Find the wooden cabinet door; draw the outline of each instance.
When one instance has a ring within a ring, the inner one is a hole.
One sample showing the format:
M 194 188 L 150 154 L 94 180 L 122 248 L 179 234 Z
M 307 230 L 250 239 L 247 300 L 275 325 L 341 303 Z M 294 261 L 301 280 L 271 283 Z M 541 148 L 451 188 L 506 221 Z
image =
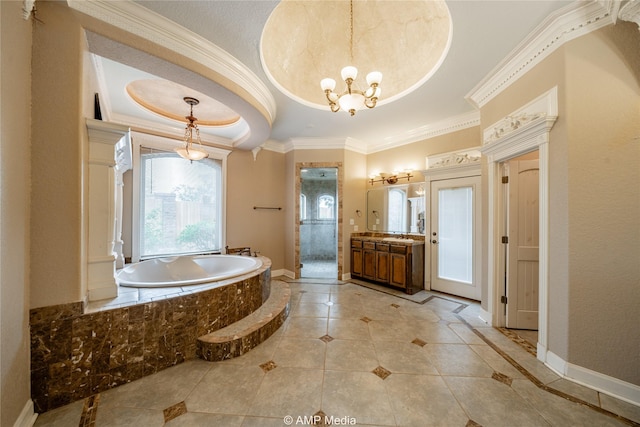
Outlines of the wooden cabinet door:
M 363 264 L 362 262 L 363 269 L 362 276 L 369 279 L 375 280 L 376 270 L 376 251 L 372 250 L 365 249 L 363 252 Z
M 395 286 L 406 288 L 407 284 L 407 262 L 406 255 L 402 254 L 392 253 L 390 255 L 390 274 L 389 283 Z
M 352 275 L 357 276 L 362 276 L 363 272 L 363 253 L 362 249 L 358 248 L 351 248 L 351 267 Z
M 376 275 L 375 280 L 381 282 L 385 283 L 389 283 L 389 261 L 390 257 L 388 252 L 376 251 Z

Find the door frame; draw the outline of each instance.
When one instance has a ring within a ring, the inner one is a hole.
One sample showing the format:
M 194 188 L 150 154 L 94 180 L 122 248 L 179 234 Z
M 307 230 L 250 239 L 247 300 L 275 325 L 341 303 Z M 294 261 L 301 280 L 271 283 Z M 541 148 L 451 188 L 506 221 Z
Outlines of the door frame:
M 294 261 L 294 278 L 298 280 L 301 276 L 300 261 L 300 204 L 301 182 L 302 178 L 301 174 L 301 170 L 305 168 L 337 168 L 337 192 L 336 196 L 337 210 L 336 225 L 337 231 L 336 235 L 337 257 L 337 279 L 340 280 L 343 270 L 343 244 L 341 244 L 343 236 L 342 224 L 343 222 L 343 205 L 342 201 L 343 193 L 343 166 L 342 162 L 298 162 L 295 166 L 295 217 L 294 238 L 295 242 Z
M 431 209 L 431 182 L 452 179 L 479 176 L 481 176 L 481 156 L 480 147 L 477 147 L 468 149 L 428 156 L 426 160 L 427 169 L 422 172 L 425 178 L 425 209 Z M 431 212 L 425 216 L 425 235 L 425 272 L 431 272 L 431 232 Z M 480 230 L 482 230 L 482 210 L 481 206 L 482 196 L 482 181 L 481 179 L 476 196 L 476 200 L 479 218 L 478 217 Z M 482 272 L 483 264 L 474 259 L 474 268 L 477 264 L 477 277 L 483 278 Z M 425 289 L 431 290 L 431 274 L 425 274 Z M 481 259 L 481 253 L 477 253 L 476 258 Z M 479 241 L 483 241 L 482 233 Z
M 449 183 L 453 184 L 457 181 L 466 179 L 467 181 L 474 180 L 468 184 L 461 187 L 472 187 L 473 191 L 472 210 L 473 208 L 472 247 L 472 277 L 474 292 L 474 296 L 463 295 L 455 293 L 451 294 L 462 297 L 480 301 L 482 293 L 482 204 L 482 182 L 479 168 L 477 174 L 458 177 L 457 178 L 435 179 L 430 179 L 430 191 L 434 183 Z M 429 246 L 429 256 L 431 256 L 429 273 L 431 290 L 434 290 L 433 285 L 434 273 L 439 272 L 433 258 L 437 245 L 430 244 L 432 239 L 440 240 L 441 235 L 433 236 L 434 228 L 433 230 L 434 201 L 438 196 L 430 192 L 430 205 L 431 211 L 429 217 L 429 227 L 426 241 Z M 440 222 L 440 218 L 438 214 L 438 223 Z M 436 291 L 443 292 L 441 289 Z
M 505 327 L 506 317 L 501 307 L 501 302 L 504 274 L 504 253 L 501 241 L 506 207 L 503 194 L 501 163 L 532 151 L 539 150 L 539 189 L 540 193 L 539 208 L 539 311 L 537 357 L 542 362 L 547 362 L 548 334 L 549 247 L 549 152 L 550 132 L 558 117 L 557 86 L 550 90 L 496 123 L 484 129 L 482 153 L 487 159 L 488 224 L 487 237 L 488 293 L 486 301 L 486 311 L 482 310 L 481 318 L 493 326 Z

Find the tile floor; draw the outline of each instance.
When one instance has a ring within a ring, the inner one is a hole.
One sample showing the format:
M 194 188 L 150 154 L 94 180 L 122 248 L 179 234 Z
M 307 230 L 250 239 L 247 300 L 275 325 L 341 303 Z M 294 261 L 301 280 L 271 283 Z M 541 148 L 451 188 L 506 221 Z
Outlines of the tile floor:
M 310 279 L 294 281 L 289 281 L 293 292 L 291 315 L 281 329 L 265 342 L 244 356 L 222 362 L 189 361 L 153 375 L 40 415 L 35 426 L 253 426 L 320 425 L 334 417 L 332 425 L 419 426 L 609 426 L 640 425 L 640 408 L 561 379 L 543 365 L 529 352 L 497 329 L 488 327 L 478 318 L 479 305 L 424 291 L 412 300 L 354 284 L 328 280 Z
M 336 260 L 332 261 L 314 260 L 305 260 L 302 262 L 303 266 L 301 269 L 300 274 L 302 278 L 318 278 L 320 279 L 333 278 L 333 279 L 337 278 L 337 270 L 338 268 Z

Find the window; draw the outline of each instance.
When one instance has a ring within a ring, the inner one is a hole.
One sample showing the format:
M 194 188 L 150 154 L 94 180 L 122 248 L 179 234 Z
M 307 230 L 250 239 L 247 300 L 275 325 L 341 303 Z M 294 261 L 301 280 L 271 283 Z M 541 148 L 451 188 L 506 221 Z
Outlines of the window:
M 318 197 L 318 208 L 317 213 L 318 219 L 335 219 L 335 205 L 334 201 L 335 201 L 334 197 L 330 195 L 322 195 Z
M 130 223 L 131 235 L 130 254 L 132 262 L 154 257 L 217 252 L 225 245 L 225 225 L 226 163 L 229 150 L 207 146 L 203 147 L 209 155 L 208 159 L 191 162 L 180 157 L 173 150 L 182 144 L 173 139 L 141 133 L 132 131 L 133 163 L 131 186 L 131 210 Z M 125 256 L 127 256 L 127 244 L 125 240 Z
M 201 253 L 215 251 L 221 249 L 220 210 L 222 169 L 220 160 L 208 159 L 192 162 L 183 159 L 173 152 L 160 151 L 153 149 L 141 148 L 140 175 L 141 183 L 140 194 L 140 258 L 187 253 Z

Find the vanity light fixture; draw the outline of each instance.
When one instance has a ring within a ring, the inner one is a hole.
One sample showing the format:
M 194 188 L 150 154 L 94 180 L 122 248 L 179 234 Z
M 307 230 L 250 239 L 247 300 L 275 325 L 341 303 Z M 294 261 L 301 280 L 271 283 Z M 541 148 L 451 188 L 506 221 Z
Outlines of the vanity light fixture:
M 349 112 L 351 116 L 355 115 L 356 111 L 365 107 L 370 108 L 374 108 L 380 95 L 381 90 L 379 86 L 382 78 L 382 73 L 377 71 L 370 72 L 366 77 L 368 88 L 364 91 L 358 90 L 352 87 L 358 72 L 357 68 L 353 66 L 346 66 L 341 71 L 341 76 L 346 84 L 346 89 L 340 94 L 334 92 L 336 81 L 330 78 L 325 78 L 321 80 L 320 85 L 325 94 L 332 112 L 336 112 L 342 110 Z M 350 56 L 352 62 L 353 60 L 353 0 L 350 0 Z
M 190 107 L 190 115 L 185 117 L 189 121 L 186 125 L 184 139 L 185 144 L 183 148 L 179 148 L 175 150 L 182 158 L 192 161 L 195 160 L 201 160 L 208 157 L 208 153 L 203 150 L 198 126 L 196 125 L 197 118 L 193 116 L 193 106 L 199 104 L 199 100 L 192 97 L 184 97 L 183 99 Z M 194 147 L 194 142 L 198 144 L 200 148 Z M 195 142 L 194 139 L 194 132 L 195 134 Z
M 370 176 L 369 181 L 372 186 L 377 182 L 381 182 L 383 184 L 397 184 L 398 180 L 405 179 L 409 182 L 412 177 L 410 169 L 400 174 L 396 172 L 389 176 L 386 176 L 386 174 L 382 173 L 375 175 Z M 377 179 L 378 175 L 381 178 Z

